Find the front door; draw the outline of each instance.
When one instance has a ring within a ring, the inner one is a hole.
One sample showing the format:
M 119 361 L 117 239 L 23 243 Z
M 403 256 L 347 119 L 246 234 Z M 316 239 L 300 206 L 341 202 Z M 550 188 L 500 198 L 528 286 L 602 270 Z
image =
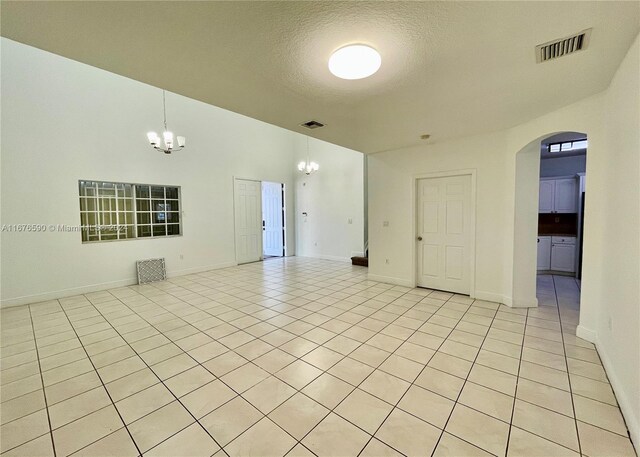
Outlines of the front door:
M 262 260 L 262 222 L 261 199 L 261 181 L 256 181 L 239 179 L 235 179 L 234 184 L 235 239 L 236 243 L 236 261 L 239 264 Z
M 283 185 L 280 183 L 266 182 L 262 182 L 262 213 L 263 235 L 263 247 L 265 256 L 283 256 L 284 245 L 283 202 Z
M 417 238 L 418 278 L 418 286 L 464 294 L 470 294 L 471 254 L 471 175 L 429 178 L 418 180 L 417 198 L 418 210 Z

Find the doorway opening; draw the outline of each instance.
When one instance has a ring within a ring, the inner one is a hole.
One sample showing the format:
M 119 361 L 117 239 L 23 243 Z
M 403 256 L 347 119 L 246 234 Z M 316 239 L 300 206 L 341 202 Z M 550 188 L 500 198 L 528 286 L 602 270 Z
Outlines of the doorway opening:
M 546 138 L 541 141 L 538 217 L 536 295 L 539 306 L 554 306 L 558 308 L 563 325 L 571 329 L 575 334 L 575 329 L 579 323 L 580 298 L 583 240 L 585 191 L 586 181 L 587 135 L 576 132 L 563 132 Z
M 281 183 L 262 181 L 262 222 L 263 258 L 280 257 L 286 256 L 286 237 L 285 190 L 285 185 Z

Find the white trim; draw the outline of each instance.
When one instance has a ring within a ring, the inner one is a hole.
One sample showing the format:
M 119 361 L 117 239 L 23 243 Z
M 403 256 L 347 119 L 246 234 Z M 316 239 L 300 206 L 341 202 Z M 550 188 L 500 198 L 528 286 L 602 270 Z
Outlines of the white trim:
M 3 308 L 32 304 L 78 295 L 133 285 L 137 285 L 137 277 L 113 281 L 47 292 L 11 298 L 0 301 L 0 307 Z M 238 264 L 234 261 L 217 264 L 178 270 L 167 271 L 167 277 L 173 277 L 180 276 L 212 270 L 231 267 Z
M 303 256 L 298 256 L 301 257 L 314 258 L 324 260 L 336 261 L 341 262 L 346 262 L 351 263 L 351 258 L 349 257 L 334 256 L 328 255 L 301 255 Z
M 412 202 L 411 225 L 413 231 L 414 239 L 417 226 L 417 190 L 418 180 L 432 178 L 462 176 L 469 175 L 471 178 L 470 201 L 471 205 L 470 230 L 471 232 L 469 249 L 471 254 L 470 263 L 469 294 L 472 298 L 476 296 L 475 286 L 476 266 L 476 173 L 477 169 L 463 169 L 459 170 L 454 170 L 437 172 L 414 174 L 411 178 L 411 197 L 410 201 Z M 413 277 L 412 284 L 407 287 L 416 287 L 418 274 L 417 255 L 417 251 L 415 244 L 411 254 L 412 258 Z
M 593 330 L 585 327 L 581 325 L 578 325 L 576 329 L 576 336 L 577 336 L 589 342 L 596 344 L 597 340 L 597 333 Z
M 482 291 L 476 291 L 475 295 L 471 296 L 472 298 L 497 303 L 505 304 L 510 306 L 511 301 L 511 297 L 504 297 L 503 295 L 495 293 Z
M 637 449 L 640 444 L 640 420 L 639 413 L 631 401 L 626 394 L 622 384 L 619 380 L 613 365 L 608 355 L 598 337 L 597 332 L 579 325 L 576 332 L 577 336 L 593 343 L 595 346 L 608 378 L 625 421 L 631 440 Z
M 413 288 L 416 286 L 410 280 L 394 277 L 382 276 L 378 275 L 368 274 L 368 280 L 373 281 L 390 284 L 403 286 Z
M 237 233 L 235 221 L 236 221 L 236 181 L 240 180 L 243 181 L 250 181 L 260 183 L 260 196 L 259 200 L 260 210 L 260 220 L 262 220 L 262 181 L 257 179 L 247 178 L 241 178 L 233 175 L 232 185 L 233 213 L 234 241 L 234 252 L 236 263 L 236 265 L 239 265 L 238 260 L 237 247 Z M 264 254 L 263 239 L 262 234 L 259 238 L 260 242 L 260 255 L 259 259 L 246 262 L 242 263 L 251 263 L 257 261 L 264 261 Z M 262 229 L 263 228 L 259 227 L 261 233 Z M 284 222 L 286 226 L 286 219 Z

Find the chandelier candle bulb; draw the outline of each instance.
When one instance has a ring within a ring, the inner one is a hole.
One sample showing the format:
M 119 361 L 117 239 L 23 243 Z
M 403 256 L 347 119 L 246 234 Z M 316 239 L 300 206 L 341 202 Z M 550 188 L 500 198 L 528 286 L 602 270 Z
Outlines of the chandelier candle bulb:
M 155 132 L 148 132 L 147 137 L 150 144 L 153 148 L 166 154 L 171 154 L 174 150 L 174 134 L 167 129 L 166 106 L 166 97 L 164 89 L 163 92 L 163 106 L 164 128 L 162 135 L 164 142 L 164 147 L 160 147 L 160 136 Z M 185 136 L 178 136 L 176 137 L 178 149 L 184 149 L 186 142 Z

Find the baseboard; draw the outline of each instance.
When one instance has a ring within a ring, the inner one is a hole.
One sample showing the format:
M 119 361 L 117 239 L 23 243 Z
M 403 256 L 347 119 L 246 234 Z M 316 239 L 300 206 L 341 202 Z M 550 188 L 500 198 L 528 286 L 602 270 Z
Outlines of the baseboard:
M 5 308 L 48 301 L 78 295 L 133 285 L 137 284 L 137 277 L 118 280 L 64 289 L 36 294 L 4 299 L 0 301 L 0 307 Z M 189 268 L 187 269 L 167 270 L 167 277 L 174 277 L 197 273 L 210 270 L 225 268 L 238 265 L 234 262 L 227 262 L 218 264 Z
M 602 346 L 597 337 L 597 333 L 591 330 L 582 328 L 584 332 L 594 336 L 596 348 L 602 362 L 619 405 L 627 427 L 629 431 L 630 437 L 636 449 L 640 449 L 640 419 L 638 416 L 640 413 L 634 406 L 627 396 L 618 378 L 607 353 Z M 582 327 L 578 325 L 578 330 Z M 584 336 L 576 335 L 582 338 Z
M 412 288 L 416 285 L 409 280 L 400 278 L 376 275 L 369 273 L 367 278 L 372 281 L 380 282 L 390 284 L 398 285 Z
M 326 255 L 299 255 L 296 257 L 303 257 L 317 259 L 334 261 L 343 262 L 351 262 L 351 258 L 349 257 L 345 257 Z
M 352 252 L 351 255 L 351 257 L 365 257 L 365 252 Z
M 511 306 L 509 297 L 508 301 L 503 295 L 489 292 L 481 291 L 476 290 L 472 298 L 491 302 L 504 304 L 508 306 Z
M 538 298 L 534 298 L 530 300 L 516 300 L 510 299 L 510 303 L 506 305 L 509 306 L 513 308 L 531 308 L 538 307 Z
M 577 336 L 589 342 L 596 344 L 597 342 L 597 334 L 594 330 L 590 329 L 587 328 L 581 325 L 578 325 L 576 329 L 576 336 Z

